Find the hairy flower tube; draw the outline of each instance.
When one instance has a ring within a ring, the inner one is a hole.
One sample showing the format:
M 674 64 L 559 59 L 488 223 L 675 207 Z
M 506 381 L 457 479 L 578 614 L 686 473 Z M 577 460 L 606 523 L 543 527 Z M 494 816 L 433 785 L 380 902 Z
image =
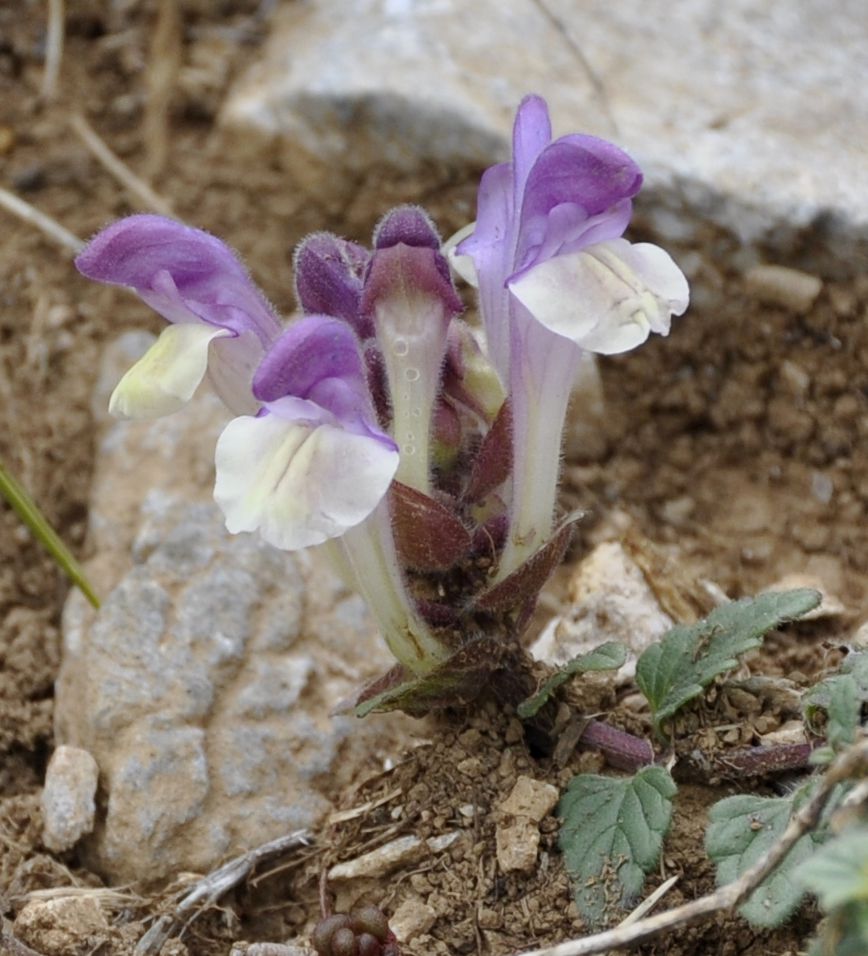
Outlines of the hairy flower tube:
M 685 311 L 688 296 L 685 278 L 665 252 L 647 243 L 630 244 L 623 237 L 642 178 L 634 162 L 614 145 L 586 135 L 552 139 L 545 102 L 529 96 L 517 112 L 511 161 L 489 168 L 480 184 L 477 221 L 444 246 L 428 214 L 416 206 L 401 206 L 384 215 L 369 247 L 320 231 L 301 242 L 293 260 L 299 314 L 281 323 L 228 246 L 206 233 L 157 216 L 130 216 L 98 234 L 76 260 L 81 273 L 99 282 L 128 286 L 170 322 L 153 347 L 122 379 L 111 400 L 112 412 L 127 417 L 153 417 L 178 411 L 207 376 L 234 415 L 217 442 L 215 496 L 230 532 L 254 532 L 284 551 L 319 545 L 342 576 L 364 596 L 398 664 L 355 698 L 356 712 L 399 707 L 413 713 L 474 698 L 485 687 L 520 687 L 527 660 L 518 640 L 542 587 L 567 547 L 571 526 L 554 524 L 561 437 L 569 395 L 584 352 L 619 353 L 641 344 L 651 332 L 667 333 L 671 316 Z M 447 260 L 479 289 L 482 329 L 465 320 Z

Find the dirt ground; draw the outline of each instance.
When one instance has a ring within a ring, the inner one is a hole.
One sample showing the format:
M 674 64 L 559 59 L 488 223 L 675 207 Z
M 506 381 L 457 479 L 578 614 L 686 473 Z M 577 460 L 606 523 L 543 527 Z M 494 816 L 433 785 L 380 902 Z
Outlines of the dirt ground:
M 835 619 L 770 640 L 752 669 L 810 683 L 868 613 L 868 322 L 868 280 L 843 262 L 806 316 L 751 297 L 742 273 L 762 255 L 710 226 L 690 248 L 668 244 L 692 274 L 694 306 L 669 337 L 602 367 L 608 405 L 606 450 L 589 460 L 566 463 L 565 496 L 588 511 L 571 561 L 611 524 L 626 520 L 698 576 L 712 580 L 732 596 L 749 594 L 791 572 L 806 573 L 836 595 L 846 610 Z M 339 807 L 373 806 L 322 835 L 320 844 L 240 889 L 163 948 L 162 953 L 225 954 L 235 940 L 281 940 L 299 933 L 315 919 L 320 869 L 398 836 L 461 833 L 448 852 L 369 887 L 367 896 L 390 912 L 409 897 L 428 904 L 436 917 L 412 953 L 504 953 L 577 936 L 583 932 L 556 849 L 556 821 L 542 821 L 541 866 L 529 876 L 499 875 L 494 854 L 494 809 L 522 773 L 560 785 L 579 769 L 598 769 L 598 758 L 585 752 L 563 768 L 530 755 L 513 721 L 487 710 L 442 718 L 433 738 L 385 775 L 372 766 L 370 778 L 335 798 Z M 238 248 L 279 311 L 293 309 L 289 263 L 294 242 L 313 229 L 329 228 L 361 240 L 392 201 L 423 201 L 447 235 L 472 217 L 476 175 L 432 168 L 415 180 L 384 171 L 327 205 L 304 200 L 277 156 L 264 151 L 258 163 L 216 127 L 217 111 L 230 81 L 254 56 L 265 35 L 266 2 L 185 0 L 180 68 L 169 108 L 168 156 L 153 185 L 183 219 L 216 233 Z M 40 100 L 45 34 L 43 3 L 0 4 L 0 182 L 83 238 L 137 207 L 69 128 L 69 116 L 80 110 L 113 150 L 139 172 L 160 159 L 144 130 L 156 2 L 71 2 L 59 94 L 52 104 Z M 94 448 L 90 396 L 101 347 L 125 328 L 159 328 L 159 320 L 130 298 L 87 284 L 73 270 L 69 254 L 30 227 L 0 210 L 0 460 L 23 481 L 63 537 L 79 554 L 86 554 L 86 520 Z M 176 888 L 130 887 L 109 891 L 71 855 L 56 860 L 41 844 L 39 788 L 52 747 L 52 697 L 59 652 L 59 620 L 67 584 L 5 505 L 0 510 L 0 913 L 13 920 L 35 891 L 72 886 L 91 889 L 98 911 L 76 928 L 83 911 L 63 912 L 24 941 L 45 954 L 129 953 Z M 663 905 L 675 905 L 711 889 L 714 876 L 702 850 L 703 810 L 733 787 L 682 787 L 659 878 L 681 875 Z M 737 918 L 711 921 L 641 950 L 682 956 L 797 953 L 815 918 L 808 908 L 779 933 L 762 935 Z M 602 685 L 595 704 L 617 717 L 628 712 L 624 700 Z M 808 232 L 792 260 L 811 270 L 811 238 Z M 759 729 L 742 717 L 740 736 L 751 743 Z

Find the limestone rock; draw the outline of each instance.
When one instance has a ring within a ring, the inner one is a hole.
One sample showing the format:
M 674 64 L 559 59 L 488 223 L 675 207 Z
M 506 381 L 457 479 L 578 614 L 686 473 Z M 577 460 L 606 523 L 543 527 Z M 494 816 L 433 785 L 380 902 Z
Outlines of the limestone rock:
M 724 7 L 712 0 L 684 0 L 674 18 L 663 3 L 551 0 L 545 4 L 505 5 L 497 0 L 478 0 L 472 12 L 484 29 L 467 29 L 466 6 L 459 0 L 357 0 L 349 17 L 343 0 L 319 0 L 315 3 L 287 5 L 275 18 L 264 56 L 236 85 L 223 110 L 224 127 L 250 140 L 253 132 L 278 143 L 302 186 L 344 203 L 366 178 L 385 168 L 425 171 L 445 185 L 455 173 L 506 157 L 513 109 L 527 92 L 538 92 L 549 99 L 558 131 L 582 130 L 617 140 L 640 160 L 654 199 L 649 212 L 654 230 L 671 240 L 690 241 L 702 218 L 730 227 L 744 242 L 766 237 L 777 252 L 798 250 L 800 230 L 827 214 L 815 238 L 830 251 L 846 233 L 866 232 L 868 176 L 863 147 L 868 135 L 868 109 L 853 93 L 853 78 L 868 71 L 868 23 L 860 0 L 842 0 L 832 17 L 824 0 L 771 0 L 759 9 L 753 0 L 735 0 Z
M 60 745 L 55 751 L 48 764 L 42 801 L 44 823 L 43 842 L 52 852 L 62 852 L 72 847 L 83 836 L 92 831 L 95 817 L 95 797 L 98 780 L 98 767 L 95 760 L 87 751 L 74 747 Z
M 13 927 L 14 934 L 26 945 L 47 956 L 67 956 L 73 954 L 93 952 L 101 948 L 109 934 L 109 923 L 96 897 L 84 895 L 30 901 L 16 917 Z
M 117 881 L 160 878 L 181 870 L 206 871 L 228 855 L 260 844 L 297 828 L 313 826 L 331 807 L 325 790 L 396 753 L 412 722 L 400 719 L 330 718 L 329 711 L 358 684 L 391 664 L 359 597 L 347 591 L 316 553 L 285 554 L 248 535 L 230 536 L 211 498 L 214 442 L 229 413 L 207 391 L 179 414 L 153 422 L 123 422 L 106 425 L 100 442 L 91 509 L 89 576 L 104 603 L 97 614 L 73 591 L 64 612 L 63 661 L 57 686 L 56 733 L 58 742 L 87 749 L 98 763 L 106 808 L 83 847 L 91 866 Z M 105 394 L 147 340 L 130 334 L 109 352 L 97 402 L 104 409 Z
M 533 657 L 553 665 L 561 665 L 607 641 L 619 641 L 627 645 L 630 654 L 619 674 L 626 677 L 634 673 L 636 659 L 647 646 L 656 641 L 673 625 L 672 619 L 663 611 L 639 567 L 619 542 L 607 541 L 598 545 L 575 569 L 569 589 L 573 606 L 567 614 L 553 619 L 530 649 Z

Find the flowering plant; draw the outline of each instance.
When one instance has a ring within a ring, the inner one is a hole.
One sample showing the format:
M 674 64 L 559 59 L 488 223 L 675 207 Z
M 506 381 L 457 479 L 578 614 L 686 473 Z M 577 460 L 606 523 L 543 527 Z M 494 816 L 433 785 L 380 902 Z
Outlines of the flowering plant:
M 320 544 L 343 576 L 363 594 L 398 665 L 359 694 L 356 712 L 398 706 L 412 713 L 473 698 L 483 686 L 505 688 L 528 670 L 518 640 L 545 581 L 564 553 L 571 533 L 571 519 L 556 521 L 556 497 L 563 419 L 584 351 L 609 354 L 633 349 L 684 311 L 689 297 L 685 278 L 666 252 L 648 243 L 630 244 L 623 236 L 643 176 L 620 148 L 591 136 L 552 137 L 545 101 L 528 96 L 515 117 L 512 161 L 489 168 L 480 182 L 477 220 L 444 245 L 424 210 L 407 205 L 388 212 L 375 230 L 371 249 L 324 232 L 310 235 L 295 252 L 295 284 L 301 314 L 283 325 L 227 246 L 203 232 L 151 214 L 125 218 L 98 234 L 76 260 L 80 272 L 94 280 L 131 287 L 170 322 L 153 347 L 122 379 L 110 400 L 113 413 L 129 417 L 155 417 L 180 409 L 206 376 L 234 414 L 217 443 L 215 496 L 231 532 L 258 531 L 266 541 L 287 551 Z M 482 331 L 466 322 L 449 266 L 478 289 Z

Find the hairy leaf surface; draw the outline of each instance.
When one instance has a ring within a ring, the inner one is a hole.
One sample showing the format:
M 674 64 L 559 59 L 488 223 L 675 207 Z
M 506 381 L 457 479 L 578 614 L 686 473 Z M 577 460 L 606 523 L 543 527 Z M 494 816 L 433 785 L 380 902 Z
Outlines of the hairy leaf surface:
M 714 679 L 737 665 L 739 656 L 759 646 L 765 633 L 787 621 L 800 617 L 820 603 L 820 593 L 809 589 L 798 589 L 786 592 L 772 592 L 722 605 L 711 612 L 704 620 L 688 625 L 679 625 L 671 629 L 660 642 L 649 647 L 641 656 L 637 664 L 636 681 L 652 708 L 656 730 L 688 702 L 701 695 Z
M 517 715 L 523 719 L 534 716 L 548 700 L 557 688 L 575 675 L 592 671 L 616 670 L 625 664 L 627 653 L 625 646 L 618 642 L 607 642 L 584 654 L 580 655 L 563 665 L 557 672 L 544 682 L 536 693 L 520 703 L 517 709 Z
M 771 848 L 779 839 L 791 817 L 796 796 L 774 798 L 751 795 L 739 795 L 722 800 L 713 806 L 709 815 L 710 824 L 706 834 L 706 850 L 716 865 L 718 885 L 725 885 L 739 878 L 746 870 L 765 857 Z M 823 838 L 822 833 L 813 832 L 801 838 L 770 877 L 763 882 L 739 910 L 754 926 L 768 928 L 779 926 L 798 906 L 804 894 L 804 887 L 795 877 L 796 870 L 810 858 Z
M 563 819 L 558 841 L 573 883 L 577 908 L 592 926 L 602 925 L 611 906 L 626 906 L 640 894 L 647 874 L 657 865 L 664 837 L 670 825 L 675 784 L 666 769 L 656 766 L 645 768 L 629 779 L 582 774 L 573 778 L 560 802 L 557 813 Z

